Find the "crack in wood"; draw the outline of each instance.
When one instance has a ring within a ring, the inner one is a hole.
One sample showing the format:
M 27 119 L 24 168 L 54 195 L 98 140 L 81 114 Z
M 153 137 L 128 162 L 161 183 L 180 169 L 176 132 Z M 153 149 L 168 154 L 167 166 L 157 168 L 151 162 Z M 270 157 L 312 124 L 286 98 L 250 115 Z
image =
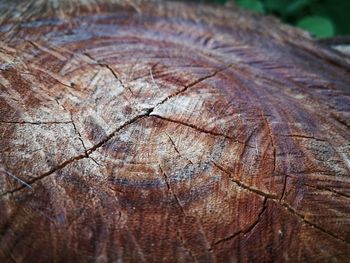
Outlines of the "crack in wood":
M 89 54 L 90 53 L 84 52 L 83 55 L 84 55 L 94 62 L 95 64 L 105 68 L 108 69 L 115 78 L 125 90 L 128 90 L 134 97 L 134 94 L 131 89 L 130 87 L 125 84 L 124 83 L 112 67 L 108 64 L 98 60 Z
M 200 78 L 194 81 L 189 84 L 184 86 L 183 88 L 169 96 L 164 99 L 160 104 L 162 104 L 166 102 L 168 100 L 181 94 L 185 92 L 190 88 L 198 84 L 203 81 L 213 77 L 222 72 L 233 66 L 234 64 L 231 63 L 214 71 L 214 72 L 206 76 Z M 158 104 L 157 106 L 159 106 Z
M 311 136 L 302 135 L 294 134 L 286 134 L 288 135 L 283 134 L 279 134 L 276 136 L 288 137 L 295 138 L 308 139 L 312 139 L 317 141 L 326 142 L 326 140 L 318 138 Z
M 350 128 L 350 123 L 349 123 L 343 119 L 339 116 L 333 113 L 332 112 L 331 117 L 336 121 L 338 122 L 336 123 L 342 124 L 340 125 L 347 127 L 345 128 Z
M 102 63 L 98 65 L 103 66 L 107 68 L 118 81 L 125 90 L 128 90 L 134 97 L 134 94 L 131 89 L 130 87 L 123 83 L 123 82 L 118 76 L 114 70 L 113 71 L 112 67 L 107 64 L 103 63 Z
M 262 120 L 264 121 L 267 127 L 269 134 L 269 138 L 270 136 L 271 143 L 273 150 L 273 169 L 272 174 L 275 174 L 276 166 L 276 162 L 277 158 L 276 147 L 275 145 L 273 133 L 269 123 L 268 118 L 267 120 L 268 115 L 264 114 L 262 110 L 263 109 L 259 109 L 259 112 L 260 110 Z
M 8 171 L 3 168 L 0 167 L 0 172 L 1 172 L 9 176 L 19 182 L 23 187 L 27 187 L 32 190 L 33 189 L 32 186 L 17 176 L 13 175 L 12 173 Z
M 173 140 L 170 136 L 170 135 L 165 132 L 165 133 L 168 137 L 170 142 L 174 149 L 180 157 L 184 158 L 185 159 L 191 164 L 193 164 L 193 162 L 189 159 L 188 158 L 183 156 L 179 151 L 176 146 Z
M 238 180 L 233 178 L 230 173 L 221 166 L 216 163 L 212 161 L 211 163 L 218 169 L 228 175 L 231 181 L 235 183 L 238 187 L 246 190 L 253 193 L 263 197 L 266 198 L 272 199 L 276 199 L 278 198 L 275 194 L 267 193 L 258 189 L 252 187 L 245 184 Z
M 28 121 L 10 121 L 0 120 L 0 123 L 13 124 L 20 124 L 27 125 L 25 124 L 34 125 L 45 125 L 62 124 L 69 124 L 73 122 L 71 121 L 49 121 L 45 122 L 41 121 L 32 121 L 34 122 Z
M 283 199 L 285 195 L 286 188 L 288 176 L 287 174 L 282 175 L 284 176 L 283 181 L 283 186 L 281 196 L 279 200 L 281 202 Z
M 328 235 L 338 240 L 347 244 L 350 244 L 350 242 L 345 239 L 338 236 L 328 231 L 316 224 L 306 219 L 305 215 L 302 214 L 297 212 L 296 209 L 291 206 L 288 203 L 284 202 L 279 203 L 284 207 L 292 214 L 296 216 L 302 220 L 303 222 L 312 227 L 322 232 L 323 233 Z
M 222 243 L 229 241 L 233 239 L 239 235 L 244 234 L 242 235 L 246 235 L 250 232 L 257 226 L 261 219 L 264 212 L 266 211 L 267 207 L 267 199 L 269 199 L 265 197 L 263 202 L 261 210 L 258 215 L 256 220 L 250 225 L 244 229 L 242 230 L 240 230 L 228 236 L 218 240 L 214 242 L 208 250 L 210 251 L 214 250 L 214 247 Z
M 346 198 L 350 198 L 350 195 L 340 192 L 337 191 L 329 188 L 327 187 L 322 187 L 314 185 L 309 184 L 304 182 L 303 184 L 307 186 L 318 190 L 327 191 L 332 193 Z
M 303 214 L 299 213 L 292 207 L 281 199 L 278 198 L 274 195 L 269 194 L 248 186 L 237 180 L 232 181 L 235 183 L 240 187 L 258 195 L 273 201 L 277 204 L 281 205 L 294 215 L 301 219 L 302 220 L 307 224 L 313 227 L 326 234 L 327 234 L 340 241 L 350 244 L 348 241 L 328 231 L 316 224 L 311 222 L 312 221 L 307 220 Z M 214 166 L 230 176 L 231 180 L 232 178 L 229 172 L 224 169 L 220 166 L 213 162 L 212 162 Z
M 186 216 L 186 214 L 182 205 L 181 204 L 179 199 L 177 195 L 175 194 L 170 185 L 169 179 L 167 175 L 163 169 L 162 169 L 160 165 L 159 164 L 159 168 L 162 174 L 168 190 L 174 198 L 181 212 Z
M 47 172 L 43 174 L 28 181 L 27 182 L 28 185 L 31 185 L 40 180 L 41 180 L 46 177 L 61 169 L 65 167 L 69 164 L 73 162 L 81 159 L 86 158 L 86 157 L 85 153 L 71 158 L 65 161 L 59 165 L 53 168 Z M 4 196 L 10 194 L 12 194 L 23 189 L 26 186 L 22 186 L 5 192 L 1 195 Z
M 214 136 L 218 136 L 223 137 L 246 146 L 250 148 L 256 148 L 248 144 L 245 144 L 245 142 L 240 141 L 233 137 L 220 133 L 212 131 L 206 130 L 195 125 L 188 123 L 183 122 L 181 121 L 175 120 L 168 118 L 162 116 L 157 114 L 152 114 L 152 113 L 149 115 L 163 120 L 181 125 L 194 129 L 200 132 L 208 134 Z
M 78 136 L 78 138 L 81 143 L 85 153 L 86 157 L 87 158 L 91 159 L 96 165 L 100 166 L 102 165 L 98 163 L 94 158 L 90 156 L 83 140 L 81 134 L 77 128 L 74 122 L 72 112 L 71 114 L 71 122 L 73 126 L 75 132 Z

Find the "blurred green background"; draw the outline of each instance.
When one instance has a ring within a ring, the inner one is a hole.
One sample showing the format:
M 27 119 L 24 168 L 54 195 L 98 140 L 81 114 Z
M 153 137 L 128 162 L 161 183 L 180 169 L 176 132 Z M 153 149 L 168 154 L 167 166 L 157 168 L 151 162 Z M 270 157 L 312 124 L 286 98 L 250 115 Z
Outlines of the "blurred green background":
M 313 34 L 316 38 L 323 38 L 344 35 L 350 35 L 350 0 L 207 0 L 204 2 L 224 4 L 228 2 L 234 2 L 243 8 L 264 14 L 269 14 L 277 16 L 284 22 L 307 30 Z

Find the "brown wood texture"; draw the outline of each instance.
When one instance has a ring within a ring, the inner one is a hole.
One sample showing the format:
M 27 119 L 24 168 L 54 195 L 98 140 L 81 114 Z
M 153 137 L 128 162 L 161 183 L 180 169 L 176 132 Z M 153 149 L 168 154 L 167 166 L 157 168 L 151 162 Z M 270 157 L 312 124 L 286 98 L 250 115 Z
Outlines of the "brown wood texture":
M 350 253 L 350 58 L 318 44 L 304 32 L 279 23 L 276 19 L 252 14 L 231 7 L 199 6 L 173 2 L 131 1 L 0 1 L 0 40 L 0 262 L 292 262 L 347 262 Z

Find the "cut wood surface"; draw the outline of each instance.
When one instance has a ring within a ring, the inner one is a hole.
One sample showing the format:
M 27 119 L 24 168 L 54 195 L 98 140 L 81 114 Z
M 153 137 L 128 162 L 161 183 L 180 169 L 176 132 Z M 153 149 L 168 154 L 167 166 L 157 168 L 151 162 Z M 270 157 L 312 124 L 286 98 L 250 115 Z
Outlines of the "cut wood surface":
M 231 7 L 222 7 L 170 2 L 138 1 L 0 1 L 0 262 L 305 262 L 347 262 L 350 255 L 350 57 L 317 43 L 304 32 L 282 24 L 273 18 L 256 15 Z

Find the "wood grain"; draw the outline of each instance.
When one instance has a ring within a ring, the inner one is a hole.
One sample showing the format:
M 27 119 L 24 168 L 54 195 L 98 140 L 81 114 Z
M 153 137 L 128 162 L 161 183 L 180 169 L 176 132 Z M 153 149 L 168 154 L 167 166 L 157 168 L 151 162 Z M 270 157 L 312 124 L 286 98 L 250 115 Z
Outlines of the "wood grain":
M 0 34 L 0 262 L 346 262 L 350 255 L 350 58 L 316 42 L 304 32 L 281 24 L 274 18 L 256 15 L 233 8 L 166 2 L 142 1 L 0 1 Z

